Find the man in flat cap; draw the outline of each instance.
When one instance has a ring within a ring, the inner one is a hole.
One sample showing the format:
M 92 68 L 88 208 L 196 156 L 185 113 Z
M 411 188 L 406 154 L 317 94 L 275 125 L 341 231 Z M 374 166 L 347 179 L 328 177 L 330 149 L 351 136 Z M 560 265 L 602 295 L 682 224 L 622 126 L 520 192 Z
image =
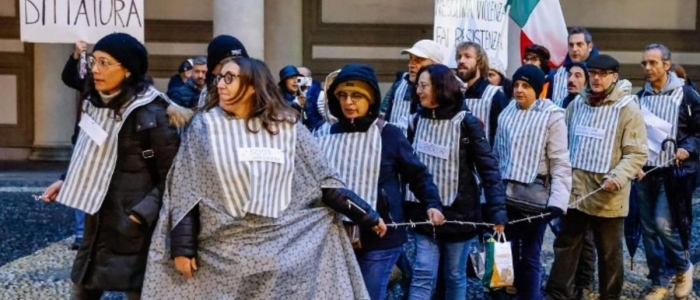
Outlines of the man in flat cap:
M 593 233 L 599 260 L 598 276 L 600 299 L 620 299 L 624 277 L 623 264 L 623 222 L 628 213 L 631 181 L 647 160 L 647 138 L 644 120 L 636 95 L 631 94 L 631 82 L 619 79 L 619 62 L 609 55 L 600 55 L 589 59 L 587 64 L 590 81 L 586 90 L 567 107 L 570 157 L 573 170 L 572 191 L 568 213 L 562 220 L 562 228 L 554 243 L 555 258 L 546 288 L 547 299 L 573 299 L 572 294 L 576 267 L 586 232 L 590 229 Z

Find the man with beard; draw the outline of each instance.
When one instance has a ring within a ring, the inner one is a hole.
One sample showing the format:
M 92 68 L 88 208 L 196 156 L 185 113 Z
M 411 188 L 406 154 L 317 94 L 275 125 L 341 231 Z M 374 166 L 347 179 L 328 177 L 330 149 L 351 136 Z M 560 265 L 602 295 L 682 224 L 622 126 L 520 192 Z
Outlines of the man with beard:
M 412 48 L 403 50 L 401 54 L 409 54 L 408 70 L 400 79 L 395 82 L 385 96 L 381 104 L 381 112 L 384 116 L 385 120 L 399 127 L 403 132 L 406 135 L 411 113 L 415 112 L 415 104 L 411 105 L 411 91 L 415 88 L 416 76 L 417 72 L 423 67 L 433 64 L 442 64 L 445 51 L 442 45 L 432 40 L 424 39 L 415 43 Z
M 193 61 L 192 74 L 185 84 L 167 92 L 168 97 L 180 106 L 192 109 L 196 109 L 200 94 L 206 86 L 207 60 L 206 56 L 198 56 Z
M 593 43 L 591 34 L 585 27 L 574 27 L 570 29 L 568 37 L 568 53 L 564 63 L 566 65 L 575 62 L 581 62 L 585 63 L 591 58 L 598 55 L 598 50 Z M 550 82 L 547 94 L 552 101 L 561 107 L 563 99 L 567 94 L 567 69 L 563 67 L 547 77 Z
M 629 199 L 631 188 L 631 180 L 647 160 L 648 152 L 646 128 L 637 97 L 631 93 L 631 82 L 619 79 L 619 62 L 608 55 L 600 55 L 588 60 L 589 78 L 588 88 L 581 93 L 581 97 L 570 103 L 567 109 L 567 121 L 569 133 L 569 145 L 573 175 L 570 208 L 562 219 L 561 232 L 557 235 L 553 247 L 555 256 L 546 288 L 547 299 L 562 300 L 574 299 L 572 293 L 577 267 L 575 263 L 581 257 L 582 242 L 588 230 L 592 230 L 598 258 L 598 276 L 600 299 L 620 299 L 624 280 L 623 257 L 623 222 L 629 211 Z
M 508 100 L 499 87 L 490 84 L 488 79 L 489 69 L 489 62 L 488 57 L 484 49 L 478 44 L 471 42 L 464 42 L 456 45 L 457 76 L 465 83 L 467 88 L 464 94 L 465 98 L 465 102 L 472 114 L 482 121 L 487 137 L 492 146 L 494 139 L 498 121 L 498 117 L 501 112 L 508 104 Z
M 645 296 L 645 300 L 665 299 L 669 292 L 665 285 L 670 281 L 663 267 L 664 264 L 675 273 L 674 294 L 675 299 L 685 299 L 693 287 L 693 265 L 683 247 L 676 224 L 681 222 L 675 219 L 673 212 L 679 210 L 670 204 L 676 201 L 670 189 L 673 180 L 678 187 L 682 181 L 694 183 L 698 168 L 698 128 L 700 128 L 700 96 L 671 70 L 671 53 L 667 47 L 661 44 L 651 44 L 646 47 L 641 63 L 647 82 L 638 94 L 642 108 L 653 116 L 645 114 L 645 119 L 657 117 L 671 125 L 668 139 L 676 143 L 668 143 L 674 147 L 663 148 L 655 159 L 651 158 L 638 174 L 634 187 L 637 197 L 640 219 L 642 225 L 643 241 L 652 288 L 650 292 Z M 681 177 L 673 176 L 674 172 L 668 162 L 675 158 L 675 164 L 687 174 Z M 644 173 L 658 168 L 658 170 L 647 175 Z

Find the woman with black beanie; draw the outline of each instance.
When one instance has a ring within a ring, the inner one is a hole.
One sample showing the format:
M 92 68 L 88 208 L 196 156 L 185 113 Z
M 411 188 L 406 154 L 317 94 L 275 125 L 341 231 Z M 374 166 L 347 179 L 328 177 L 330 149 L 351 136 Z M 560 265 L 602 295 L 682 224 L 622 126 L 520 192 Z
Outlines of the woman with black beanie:
M 178 127 L 184 124 L 192 114 L 185 109 L 171 104 L 165 95 L 153 87 L 148 76 L 148 53 L 143 45 L 129 34 L 115 33 L 106 36 L 97 42 L 92 53 L 88 58 L 88 66 L 91 71 L 87 74 L 79 133 L 69 168 L 64 178 L 51 185 L 41 197 L 46 202 L 56 201 L 87 213 L 84 238 L 76 256 L 71 274 L 73 285 L 70 299 L 99 299 L 104 291 L 125 291 L 128 299 L 139 299 L 144 276 L 151 235 L 159 214 L 166 175 L 179 146 Z

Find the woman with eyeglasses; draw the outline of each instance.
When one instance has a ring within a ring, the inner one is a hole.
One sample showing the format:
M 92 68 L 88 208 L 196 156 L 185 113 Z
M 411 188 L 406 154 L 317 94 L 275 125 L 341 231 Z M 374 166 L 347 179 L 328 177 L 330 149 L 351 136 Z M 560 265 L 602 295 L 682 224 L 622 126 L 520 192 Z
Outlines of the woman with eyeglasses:
M 498 165 L 484 131 L 482 122 L 469 112 L 463 100 L 459 82 L 448 67 L 437 64 L 421 68 L 418 72 L 413 98 L 422 108 L 409 125 L 408 136 L 418 157 L 428 168 L 438 188 L 443 207 L 443 213 L 447 221 L 482 222 L 482 210 L 475 171 L 479 175 L 486 199 L 484 211 L 487 215 L 484 221 L 497 224 L 494 229 L 501 233 L 507 220 L 504 189 Z M 414 230 L 416 258 L 413 268 L 413 275 L 408 299 L 431 299 L 436 287 L 439 266 L 443 274 L 445 299 L 465 299 L 467 286 L 466 275 L 466 263 L 469 247 L 477 233 L 477 227 L 446 223 L 440 227 L 426 226 L 416 226 Z M 407 219 L 414 222 L 425 221 L 425 207 L 417 201 L 417 195 L 408 191 L 405 206 Z
M 320 137 L 319 142 L 332 166 L 338 171 L 342 180 L 375 208 L 383 219 L 398 223 L 404 222 L 401 180 L 407 184 L 411 191 L 417 195 L 423 206 L 423 221 L 428 220 L 435 225 L 441 225 L 444 220 L 438 191 L 427 168 L 418 158 L 400 128 L 379 119 L 381 96 L 375 72 L 370 66 L 351 64 L 343 67 L 328 88 L 328 99 L 327 103 L 330 113 L 340 121 L 330 126 L 330 134 Z M 360 231 L 359 242 L 355 244 L 357 257 L 367 289 L 372 300 L 384 300 L 390 275 L 402 252 L 402 246 L 407 240 L 406 227 L 389 228 L 386 236 L 382 238 L 368 230 Z
M 170 174 L 162 214 L 153 237 L 143 296 L 148 299 L 368 299 L 367 294 L 357 262 L 337 210 L 374 235 L 384 236 L 386 227 L 376 211 L 352 191 L 347 190 L 327 162 L 310 133 L 303 125 L 297 123 L 298 113 L 286 105 L 266 65 L 257 59 L 235 58 L 223 62 L 221 72 L 215 79 L 217 90 L 210 92 L 210 99 L 183 133 L 183 142 Z
M 73 285 L 70 299 L 99 299 L 104 291 L 124 291 L 129 299 L 139 299 L 146 267 L 146 261 L 152 233 L 159 215 L 166 176 L 179 147 L 178 126 L 183 125 L 191 115 L 186 109 L 172 105 L 164 94 L 155 89 L 146 73 L 148 69 L 148 53 L 144 46 L 129 34 L 113 33 L 99 40 L 87 62 L 90 73 L 86 74 L 79 134 L 65 178 L 51 185 L 41 197 L 47 202 L 56 201 L 87 213 L 83 243 L 78 250 L 71 274 Z

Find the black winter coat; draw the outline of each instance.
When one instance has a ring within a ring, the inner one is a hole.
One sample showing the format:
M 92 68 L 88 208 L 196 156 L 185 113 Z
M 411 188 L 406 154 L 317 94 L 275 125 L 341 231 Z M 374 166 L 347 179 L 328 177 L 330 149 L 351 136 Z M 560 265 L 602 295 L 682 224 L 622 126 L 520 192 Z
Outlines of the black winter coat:
M 169 124 L 166 112 L 167 104 L 163 99 L 158 98 L 152 102 L 135 110 L 125 119 L 118 138 L 117 162 L 102 206 L 95 215 L 87 215 L 85 227 L 84 241 L 77 253 L 71 275 L 72 281 L 89 289 L 121 291 L 140 291 L 143 282 L 150 241 L 160 211 L 166 176 L 179 147 L 180 140 L 176 128 Z M 149 141 L 155 156 L 148 162 L 142 155 L 145 138 Z M 143 223 L 138 224 L 129 219 L 131 213 Z
M 425 165 L 419 160 L 410 144 L 399 128 L 391 124 L 383 124 L 381 132 L 381 158 L 378 182 L 377 200 L 376 209 L 386 223 L 404 223 L 403 200 L 405 196 L 405 184 L 421 202 L 422 212 L 422 221 L 427 220 L 427 210 L 433 208 L 442 211 L 439 193 L 432 176 Z M 380 101 L 375 101 L 370 105 L 366 116 L 350 120 L 343 114 L 339 99 L 333 94 L 329 93 L 328 106 L 330 113 L 339 120 L 330 128 L 331 134 L 357 132 L 366 132 L 370 126 L 374 126 L 380 112 Z M 400 227 L 396 228 L 388 227 L 386 235 L 381 238 L 368 228 L 361 230 L 360 237 L 363 251 L 394 248 L 402 246 L 407 241 L 406 227 Z M 328 90 L 335 90 L 340 83 L 353 80 L 364 81 L 374 88 L 374 99 L 380 99 L 380 92 L 374 70 L 367 66 L 361 65 L 345 65 Z
M 443 213 L 446 220 L 452 220 L 474 222 L 480 222 L 484 221 L 496 224 L 506 224 L 507 218 L 505 200 L 505 190 L 502 182 L 498 163 L 486 138 L 481 121 L 468 112 L 464 117 L 461 126 L 459 158 L 460 162 L 458 192 L 457 197 L 451 206 L 443 206 Z M 414 230 L 418 233 L 433 237 L 433 231 L 437 240 L 444 242 L 455 242 L 464 241 L 472 238 L 479 232 L 474 227 L 454 224 L 445 224 L 437 227 L 427 226 L 417 226 Z M 442 119 L 450 119 L 462 110 L 468 110 L 462 103 L 460 109 L 441 107 L 434 109 L 422 108 L 408 131 L 408 139 L 413 143 L 416 125 L 419 118 Z M 406 219 L 414 221 L 425 221 L 425 210 L 421 204 L 405 202 Z M 486 202 L 483 210 L 480 202 L 480 191 L 475 172 L 478 172 L 485 195 Z M 482 212 L 487 215 L 482 217 Z
M 196 85 L 193 79 L 190 78 L 185 84 L 176 88 L 171 89 L 167 91 L 167 96 L 174 102 L 179 105 L 183 107 L 192 109 L 196 109 L 201 91 Z

